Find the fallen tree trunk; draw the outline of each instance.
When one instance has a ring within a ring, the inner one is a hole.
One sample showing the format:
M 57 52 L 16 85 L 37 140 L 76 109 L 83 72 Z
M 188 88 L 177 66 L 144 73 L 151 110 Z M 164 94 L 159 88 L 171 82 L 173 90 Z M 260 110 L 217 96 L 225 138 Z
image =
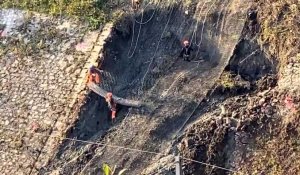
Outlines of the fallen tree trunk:
M 114 101 L 118 104 L 126 106 L 135 107 L 137 108 L 142 106 L 143 104 L 142 102 L 138 101 L 130 100 L 118 97 L 114 95 L 112 96 L 114 97 L 112 97 Z M 105 97 L 107 93 L 107 91 L 103 89 L 94 83 L 88 83 L 88 85 L 89 89 L 96 93 L 97 94 L 105 98 Z

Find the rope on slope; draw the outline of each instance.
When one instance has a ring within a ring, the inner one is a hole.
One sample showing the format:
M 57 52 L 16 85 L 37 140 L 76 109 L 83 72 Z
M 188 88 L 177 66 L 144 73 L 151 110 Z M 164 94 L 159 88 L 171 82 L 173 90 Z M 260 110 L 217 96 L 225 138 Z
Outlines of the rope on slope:
M 146 24 L 151 21 L 154 16 L 154 15 L 156 12 L 158 7 L 155 8 L 155 10 L 150 18 L 151 19 L 149 19 L 145 22 L 143 22 L 143 18 L 145 9 L 150 5 L 150 1 L 142 10 L 142 14 L 141 21 L 136 21 L 138 20 L 134 19 L 133 26 L 133 30 L 131 43 L 130 48 L 128 52 L 128 58 L 132 58 L 136 50 L 140 35 L 142 25 Z M 137 37 L 135 44 L 134 50 L 133 51 L 131 55 L 130 52 L 132 48 L 134 40 L 135 30 L 135 23 L 136 23 L 140 24 Z M 159 5 L 160 1 L 159 2 L 157 5 L 157 6 Z
M 202 5 L 202 6 L 198 15 L 194 29 L 193 34 L 191 40 L 191 44 L 193 41 L 195 35 L 195 45 L 198 46 L 197 44 L 196 37 L 196 32 L 198 29 L 198 25 L 201 18 L 201 16 L 200 16 L 204 7 L 210 0 L 206 0 Z
M 174 136 L 175 139 L 178 138 L 178 135 L 182 130 L 193 115 L 197 109 L 200 105 L 203 100 L 200 100 L 197 104 L 196 106 L 189 116 L 185 121 L 178 131 L 176 133 L 175 138 Z M 209 96 L 215 91 L 216 87 L 208 94 L 210 95 L 206 94 L 206 96 Z
M 221 22 L 220 35 L 218 41 L 217 47 L 219 48 L 220 43 L 222 39 L 222 34 L 224 27 L 225 23 L 225 19 L 229 11 L 228 7 L 229 9 L 229 7 L 232 3 L 233 2 L 228 2 L 228 3 L 224 10 L 225 13 L 223 17 Z
M 202 23 L 201 38 L 199 43 L 198 46 L 197 44 L 198 48 L 196 56 L 197 57 L 199 53 L 201 44 L 202 44 L 204 29 L 204 28 L 207 18 L 207 16 L 209 12 L 215 4 L 216 2 L 215 0 L 209 8 L 205 15 L 204 21 Z M 195 38 L 195 43 L 196 41 L 196 36 Z
M 216 25 L 216 29 L 218 29 L 219 25 L 220 18 L 222 13 L 224 10 L 225 6 L 225 2 L 223 3 L 222 4 L 221 11 L 219 11 L 218 16 L 217 24 Z
M 252 52 L 241 61 L 237 64 L 241 64 L 253 55 L 257 53 L 259 50 L 260 49 L 257 49 Z
M 132 58 L 136 50 L 138 42 L 139 39 L 142 26 L 141 24 L 139 27 L 138 33 L 134 48 L 132 53 L 130 54 L 131 49 L 133 44 L 135 32 L 135 20 L 133 23 L 133 30 L 132 39 L 131 43 L 130 48 L 127 55 L 128 55 L 128 58 Z M 141 21 L 143 20 L 144 11 L 142 14 Z
M 156 6 L 154 11 L 151 16 L 146 22 L 142 22 L 142 19 L 141 21 L 137 21 L 135 18 L 135 22 L 141 25 L 142 25 L 146 24 L 152 20 L 154 16 L 157 11 L 159 5 L 161 1 L 159 1 Z
M 138 152 L 147 154 L 151 154 L 163 156 L 167 156 L 167 154 L 165 153 L 156 152 L 143 150 L 134 148 L 131 148 L 123 146 L 113 145 L 101 143 L 89 141 L 82 140 L 78 139 L 68 138 L 62 138 L 59 136 L 53 136 L 49 134 L 38 133 L 26 131 L 20 129 L 16 129 L 3 127 L 1 125 L 1 129 L 10 131 L 23 132 L 32 133 L 32 134 L 50 138 L 50 137 L 54 138 L 58 138 L 62 140 L 66 140 L 83 143 L 95 145 L 107 147 L 118 149 L 121 149 L 134 152 Z M 218 166 L 203 162 L 191 159 L 181 156 L 179 157 L 185 160 L 200 164 L 207 166 L 209 166 L 224 170 L 232 172 L 238 172 L 233 170 Z
M 166 30 L 171 18 L 174 8 L 174 4 L 173 4 L 171 9 L 170 12 L 169 17 L 162 33 L 158 42 L 155 50 L 147 69 L 141 81 L 142 82 L 139 91 L 142 91 L 142 87 L 143 89 L 145 79 L 150 69 L 151 65 L 152 65 L 158 49 L 161 41 Z

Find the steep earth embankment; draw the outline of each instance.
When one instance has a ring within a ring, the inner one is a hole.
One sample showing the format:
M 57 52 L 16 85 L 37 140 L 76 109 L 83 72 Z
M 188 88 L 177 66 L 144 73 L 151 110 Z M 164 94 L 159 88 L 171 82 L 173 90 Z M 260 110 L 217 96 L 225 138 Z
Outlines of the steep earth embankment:
M 246 31 L 246 36 L 238 46 L 226 70 L 220 80 L 218 88 L 212 96 L 208 96 L 207 103 L 199 113 L 200 119 L 189 127 L 176 145 L 183 156 L 198 161 L 197 163 L 184 159 L 184 173 L 189 174 L 273 174 L 299 174 L 299 151 L 300 147 L 299 140 L 300 134 L 299 119 L 300 115 L 299 110 L 299 94 L 300 49 L 299 18 L 300 6 L 299 1 L 288 0 L 275 2 L 265 1 L 257 1 L 252 5 L 258 12 L 258 21 L 259 29 L 256 34 L 252 35 Z M 173 173 L 174 169 L 169 161 L 164 161 L 165 166 L 157 165 L 151 168 L 150 172 L 158 168 L 163 167 L 160 174 Z M 199 163 L 204 162 L 211 165 Z
M 189 118 L 218 79 L 226 66 L 242 34 L 244 28 L 246 13 L 250 3 L 233 0 L 225 1 L 212 1 L 201 1 L 191 4 L 187 7 L 181 3 L 173 3 L 166 5 L 165 1 L 158 4 L 148 5 L 143 13 L 138 13 L 134 16 L 124 15 L 117 24 L 110 43 L 106 44 L 103 61 L 100 68 L 105 71 L 104 80 L 104 87 L 116 94 L 125 98 L 137 99 L 147 102 L 147 106 L 141 109 L 128 109 L 123 106 L 118 115 L 118 121 L 113 127 L 107 123 L 107 111 L 104 100 L 91 93 L 86 104 L 82 109 L 78 123 L 70 130 L 69 137 L 90 141 L 154 152 L 160 152 L 166 154 L 171 142 L 175 137 L 185 121 Z M 71 141 L 65 141 L 51 162 L 41 170 L 39 174 L 48 174 L 52 172 L 58 172 L 62 174 L 98 174 L 101 170 L 102 163 L 107 162 L 120 168 L 128 168 L 131 174 L 141 174 L 142 170 L 156 161 L 154 155 L 107 146 L 102 146 Z M 178 57 L 183 39 L 189 39 L 193 44 L 194 49 L 193 62 L 185 62 Z M 199 57 L 203 57 L 204 62 L 200 62 Z M 136 19 L 135 26 L 131 27 Z

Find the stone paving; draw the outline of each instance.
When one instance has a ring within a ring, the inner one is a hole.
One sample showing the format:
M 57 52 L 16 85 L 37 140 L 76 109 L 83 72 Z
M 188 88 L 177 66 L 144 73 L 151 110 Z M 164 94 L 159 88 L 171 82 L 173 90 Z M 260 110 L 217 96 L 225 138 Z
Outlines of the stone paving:
M 99 37 L 99 31 L 91 32 L 86 32 L 87 26 L 78 22 L 65 19 L 57 19 L 35 14 L 30 14 L 19 11 L 9 10 L 0 10 L 0 23 L 8 27 L 0 39 L 0 149 L 0 174 L 7 175 L 37 174 L 37 170 L 50 158 L 67 128 L 74 120 L 76 113 L 74 106 L 79 103 L 85 92 L 85 80 L 88 67 L 92 64 L 96 64 L 99 52 L 104 44 L 103 37 L 108 37 L 110 32 L 106 31 L 105 36 Z M 10 21 L 18 21 L 14 26 Z M 106 28 L 112 28 L 109 24 Z M 10 16 L 15 19 L 9 20 Z

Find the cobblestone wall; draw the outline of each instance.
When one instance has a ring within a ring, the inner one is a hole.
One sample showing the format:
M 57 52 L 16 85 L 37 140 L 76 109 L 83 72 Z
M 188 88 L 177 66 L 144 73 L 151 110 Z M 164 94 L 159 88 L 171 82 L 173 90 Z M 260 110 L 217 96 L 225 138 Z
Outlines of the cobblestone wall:
M 110 32 L 106 32 L 106 35 L 99 38 L 99 32 L 86 32 L 86 26 L 78 22 L 52 18 L 43 16 L 36 14 L 26 14 L 22 12 L 17 13 L 21 15 L 22 23 L 19 19 L 17 24 L 14 29 L 10 21 L 10 31 L 7 30 L 0 40 L 0 69 L 0 150 L 1 154 L 0 159 L 0 174 L 6 175 L 19 174 L 36 174 L 38 169 L 44 164 L 53 153 L 68 125 L 74 121 L 74 105 L 78 102 L 78 98 L 84 95 L 86 73 L 89 65 L 97 62 L 99 52 L 103 43 L 103 37 L 108 37 Z M 1 15 L 0 23 L 5 25 L 8 20 L 4 21 L 3 15 L 17 12 L 11 11 L 1 11 Z

